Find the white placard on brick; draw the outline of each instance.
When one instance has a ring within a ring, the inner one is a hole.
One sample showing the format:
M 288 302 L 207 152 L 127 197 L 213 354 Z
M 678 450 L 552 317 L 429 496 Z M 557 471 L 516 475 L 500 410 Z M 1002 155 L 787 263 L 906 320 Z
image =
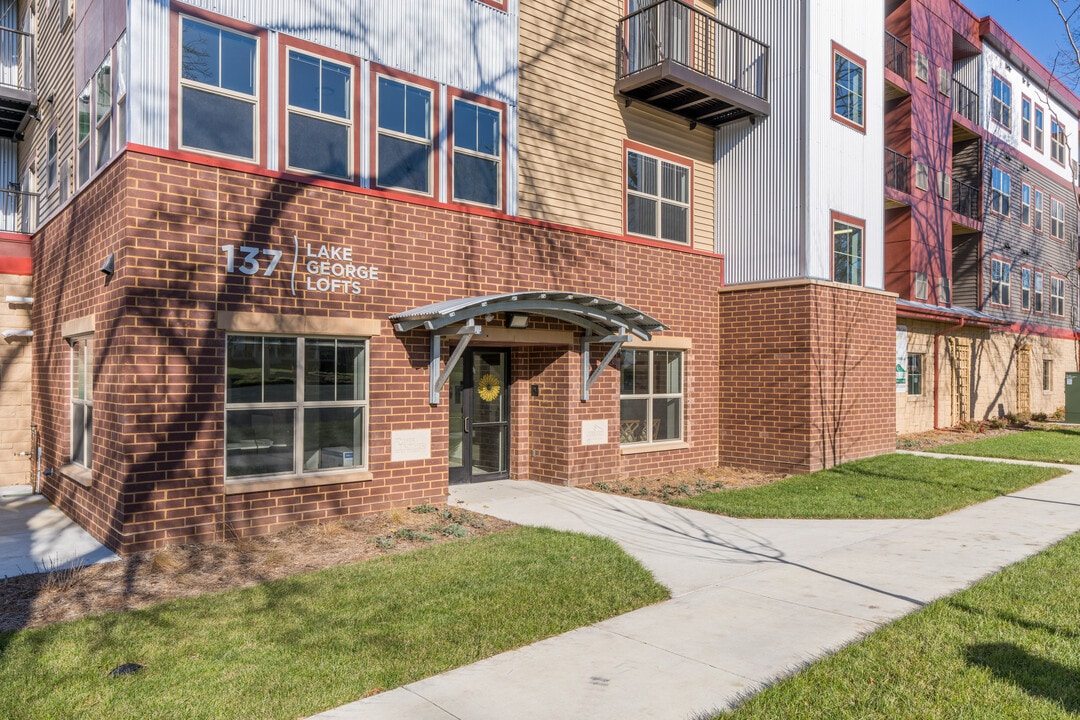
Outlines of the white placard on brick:
M 391 439 L 391 460 L 395 462 L 401 461 L 425 460 L 431 458 L 431 429 L 419 429 L 421 430 L 393 431 Z
M 582 445 L 593 445 L 606 444 L 608 441 L 608 420 L 583 420 L 581 438 Z

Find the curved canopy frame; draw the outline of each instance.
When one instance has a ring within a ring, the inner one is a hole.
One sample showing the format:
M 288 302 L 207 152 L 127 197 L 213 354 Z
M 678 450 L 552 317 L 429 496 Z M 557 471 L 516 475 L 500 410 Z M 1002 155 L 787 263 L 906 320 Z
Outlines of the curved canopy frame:
M 438 404 L 440 391 L 472 338 L 483 331 L 476 323 L 476 318 L 501 313 L 550 317 L 576 325 L 587 331 L 582 343 L 582 401 L 588 401 L 590 388 L 624 343 L 632 336 L 648 341 L 654 333 L 668 328 L 663 323 L 632 307 L 596 295 L 549 291 L 528 291 L 448 300 L 395 314 L 389 318 L 399 333 L 421 328 L 431 331 L 430 386 L 430 404 Z M 441 354 L 440 338 L 444 335 L 458 335 L 461 339 L 441 373 L 439 369 Z M 610 343 L 611 347 L 598 367 L 590 374 L 590 345 L 594 343 Z M 449 329 L 463 322 L 463 327 Z

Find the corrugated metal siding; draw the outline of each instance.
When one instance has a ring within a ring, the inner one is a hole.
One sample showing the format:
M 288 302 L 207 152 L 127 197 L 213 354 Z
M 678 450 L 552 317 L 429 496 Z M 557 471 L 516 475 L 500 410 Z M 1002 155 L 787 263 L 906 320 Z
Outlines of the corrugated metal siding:
M 802 104 L 803 70 L 802 3 L 789 0 L 726 0 L 718 6 L 719 19 L 770 45 L 769 116 L 751 125 L 745 120 L 721 128 L 717 134 L 717 250 L 725 255 L 725 282 L 730 284 L 791 278 L 803 275 L 804 137 Z
M 130 56 L 141 60 L 130 64 L 129 119 L 130 142 L 154 147 L 167 148 L 169 143 L 169 31 L 170 23 L 168 0 L 130 0 L 128 9 Z

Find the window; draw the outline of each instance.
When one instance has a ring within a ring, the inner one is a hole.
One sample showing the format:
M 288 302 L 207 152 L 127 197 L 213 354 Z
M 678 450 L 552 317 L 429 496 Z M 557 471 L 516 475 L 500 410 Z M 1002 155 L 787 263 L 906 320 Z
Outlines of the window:
M 626 218 L 628 234 L 645 236 L 685 244 L 689 243 L 690 223 L 691 172 L 690 167 L 632 150 L 627 150 Z
M 626 444 L 677 441 L 682 439 L 683 397 L 683 354 L 677 351 L 651 350 L 622 350 L 620 364 L 621 379 L 620 400 L 620 442 Z
M 367 340 L 357 339 L 228 336 L 227 343 L 226 394 L 226 479 L 294 475 L 337 468 L 361 468 L 366 466 L 367 405 Z
M 938 195 L 943 199 L 947 200 L 951 199 L 952 181 L 951 177 L 945 171 L 940 171 L 937 173 L 938 183 Z
M 57 186 L 58 178 L 58 163 L 57 159 L 58 151 L 58 134 L 56 126 L 49 129 L 47 141 L 46 164 L 46 187 L 49 191 L 53 190 Z
M 1042 390 L 1046 392 L 1052 391 L 1053 363 L 1052 359 L 1043 359 L 1043 366 Z
M 1034 298 L 1033 311 L 1037 313 L 1043 313 L 1044 282 L 1044 275 L 1040 272 L 1034 272 Z
M 117 152 L 127 144 L 127 124 L 126 120 L 127 114 L 128 74 L 128 37 L 126 33 L 120 37 L 115 48 L 116 101 L 115 99 L 116 110 L 115 125 L 116 146 Z
M 1050 233 L 1053 238 L 1060 240 L 1064 239 L 1065 210 L 1064 203 L 1051 197 L 1050 208 L 1051 206 L 1051 220 Z
M 501 170 L 501 112 L 496 109 L 455 97 L 453 105 L 453 132 L 454 136 L 452 194 L 454 200 L 500 208 L 502 195 Z
M 251 160 L 256 160 L 257 86 L 257 41 L 254 37 L 186 17 L 181 17 L 180 147 Z
M 834 91 L 833 117 L 859 130 L 863 130 L 865 126 L 864 111 L 864 91 L 865 61 L 843 50 L 833 43 L 834 65 L 833 81 Z
M 1030 145 L 1032 132 L 1032 106 L 1030 98 L 1022 97 L 1021 112 L 1021 140 Z
M 77 123 L 76 134 L 78 169 L 78 180 L 80 187 L 89 179 L 91 171 L 91 83 L 87 83 L 77 99 Z
M 938 90 L 939 94 L 948 97 L 950 94 L 952 77 L 948 69 L 942 67 L 937 69 Z
M 1064 317 L 1064 302 L 1065 282 L 1063 278 L 1051 276 L 1051 299 L 1050 312 L 1051 316 Z
M 910 396 L 921 396 L 923 392 L 923 354 L 909 354 L 907 357 L 907 391 Z
M 1007 217 L 1010 213 L 1011 176 L 998 168 L 994 167 L 992 173 L 991 198 L 991 206 L 992 210 Z
M 433 107 L 431 90 L 380 75 L 377 82 L 377 123 L 378 127 L 377 150 L 377 186 L 395 188 L 426 194 L 433 194 L 433 150 L 432 129 Z
M 1022 309 L 1026 311 L 1030 309 L 1031 303 L 1031 270 L 1028 268 L 1022 268 L 1021 282 L 1022 292 Z
M 1066 140 L 1064 127 L 1056 118 L 1052 118 L 1051 123 L 1051 156 L 1054 161 L 1063 165 L 1065 164 L 1066 146 Z
M 835 282 L 857 285 L 862 285 L 862 256 L 864 225 L 852 218 L 850 222 L 840 218 L 834 213 L 832 225 L 833 243 L 833 278 Z
M 949 306 L 951 303 L 951 285 L 949 277 L 942 277 L 937 279 L 936 296 L 937 304 L 943 306 Z
M 1002 260 L 992 259 L 991 264 L 991 304 L 1008 307 L 1010 304 L 1010 278 L 1011 266 Z
M 1023 225 L 1031 225 L 1031 195 L 1032 189 L 1030 185 L 1023 183 L 1022 189 L 1021 221 Z
M 915 74 L 917 79 L 927 82 L 929 75 L 929 63 L 927 55 L 917 50 L 915 54 L 916 60 L 916 70 Z
M 287 162 L 287 168 L 347 179 L 352 177 L 352 67 L 289 49 L 288 56 Z
M 92 461 L 93 391 L 93 348 L 92 335 L 70 338 L 71 355 L 71 462 L 90 470 Z
M 928 274 L 921 272 L 915 272 L 915 298 L 918 300 L 924 300 L 928 299 L 929 289 Z
M 929 167 L 924 163 L 916 161 L 915 184 L 917 188 L 924 191 L 928 189 L 929 181 Z
M 1001 76 L 994 74 L 992 84 L 991 116 L 994 121 L 1000 124 L 1007 129 L 1011 129 L 1011 87 Z
M 107 57 L 96 73 L 94 81 L 95 90 L 94 94 L 95 100 L 94 112 L 95 120 L 95 133 L 96 139 L 95 154 L 96 160 L 95 169 L 101 168 L 111 156 L 112 152 L 111 112 L 112 108 L 112 82 L 111 59 Z
M 1032 225 L 1034 230 L 1038 232 L 1043 232 L 1044 199 L 1042 190 L 1034 189 L 1033 194 L 1033 198 Z
M 1034 114 L 1034 128 L 1033 132 L 1034 146 L 1035 150 L 1043 153 L 1044 147 L 1044 110 L 1040 107 L 1035 105 Z

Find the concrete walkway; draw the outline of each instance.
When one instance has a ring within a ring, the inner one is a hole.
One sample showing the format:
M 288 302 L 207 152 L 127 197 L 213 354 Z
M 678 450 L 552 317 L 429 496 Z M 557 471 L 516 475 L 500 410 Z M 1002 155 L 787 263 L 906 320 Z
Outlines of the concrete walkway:
M 505 481 L 452 488 L 451 503 L 519 523 L 585 532 L 613 538 L 672 590 L 673 599 L 332 710 L 316 717 L 323 719 L 481 720 L 579 718 L 593 720 L 653 718 L 680 720 L 732 704 L 740 697 L 930 601 L 965 588 L 985 576 L 1037 552 L 1080 529 L 1080 467 L 1067 476 L 932 520 L 894 521 L 738 520 L 634 499 L 530 482 Z
M 0 578 L 87 565 L 115 560 L 119 557 L 103 546 L 72 520 L 42 496 L 33 494 L 30 486 L 5 486 L 0 489 Z

